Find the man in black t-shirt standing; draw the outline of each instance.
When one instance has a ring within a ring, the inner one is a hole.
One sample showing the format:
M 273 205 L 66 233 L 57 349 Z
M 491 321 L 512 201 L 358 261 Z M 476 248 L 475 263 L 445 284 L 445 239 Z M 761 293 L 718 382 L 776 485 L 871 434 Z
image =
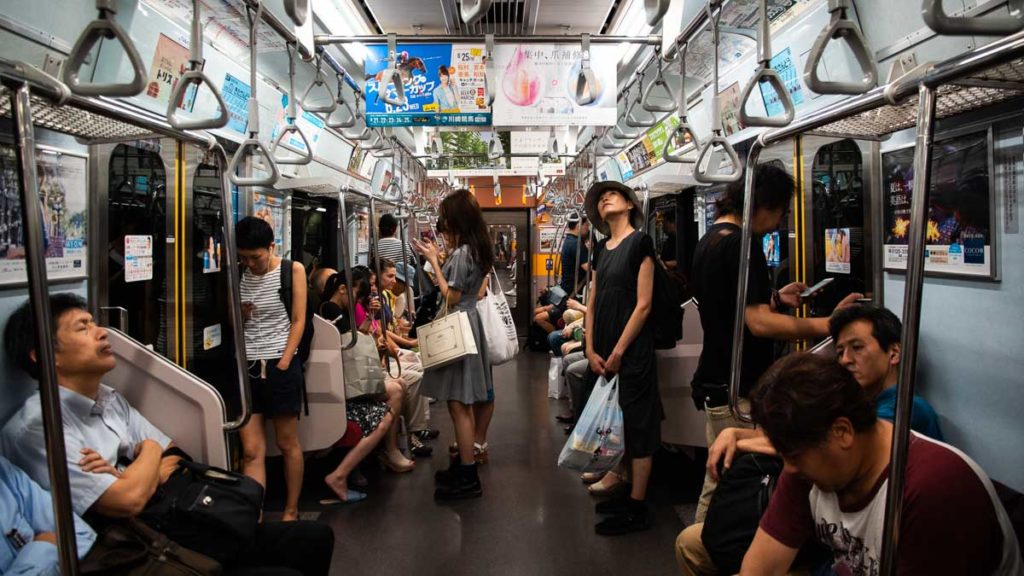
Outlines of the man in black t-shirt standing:
M 698 243 L 694 255 L 691 283 L 698 305 L 704 336 L 702 353 L 692 384 L 696 408 L 705 412 L 707 442 L 710 447 L 720 431 L 728 427 L 751 427 L 735 418 L 730 407 L 728 397 L 741 242 L 744 190 L 742 180 L 730 186 L 726 193 L 716 204 L 718 217 Z M 802 304 L 800 293 L 807 288 L 803 283 L 792 283 L 777 291 L 773 291 L 769 269 L 758 238 L 777 228 L 788 209 L 795 185 L 791 176 L 784 169 L 768 164 L 757 165 L 752 222 L 753 241 L 750 252 L 740 392 L 742 410 L 749 411 L 747 395 L 760 376 L 774 361 L 774 340 L 824 339 L 828 334 L 828 318 L 800 318 L 780 312 L 785 308 Z M 707 474 L 699 502 L 695 522 L 703 522 L 716 482 Z M 836 309 L 852 303 L 863 295 L 851 293 Z

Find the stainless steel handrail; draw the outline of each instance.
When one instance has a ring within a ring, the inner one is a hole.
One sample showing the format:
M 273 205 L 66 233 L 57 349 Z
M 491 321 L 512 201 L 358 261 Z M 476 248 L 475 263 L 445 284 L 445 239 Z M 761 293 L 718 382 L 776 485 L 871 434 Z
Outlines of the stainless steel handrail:
M 146 69 L 134 44 L 124 30 L 116 21 L 114 17 L 117 11 L 115 0 L 96 0 L 95 5 L 99 13 L 98 18 L 90 23 L 78 37 L 64 67 L 63 79 L 73 93 L 86 96 L 115 96 L 130 97 L 141 93 L 145 87 L 147 76 Z M 120 43 L 132 67 L 133 77 L 131 81 L 123 84 L 111 83 L 82 83 L 79 75 L 80 69 L 95 45 L 101 39 L 113 39 Z
M 937 33 L 944 35 L 956 35 L 1001 36 L 1015 33 L 1024 29 L 1024 0 L 1008 0 L 1006 4 L 1010 15 L 1006 17 L 950 17 L 944 12 L 941 0 L 923 0 L 921 11 L 925 24 Z
M 169 99 L 166 116 L 169 124 L 176 129 L 216 129 L 227 125 L 229 118 L 229 112 L 220 92 L 203 70 L 203 36 L 200 16 L 201 6 L 200 0 L 193 0 L 193 17 L 191 28 L 189 70 L 184 73 L 175 86 Z M 221 112 L 217 117 L 207 118 L 187 119 L 178 117 L 178 104 L 182 99 L 186 89 L 194 84 L 200 86 L 204 84 L 208 86 L 215 98 Z
M 281 165 L 309 165 L 313 159 L 313 152 L 309 141 L 304 133 L 297 125 L 297 108 L 294 85 L 295 67 L 295 53 L 297 49 L 292 45 L 287 45 L 289 68 L 288 76 L 289 90 L 287 95 L 288 101 L 285 117 L 285 122 L 271 148 L 271 153 L 274 163 Z M 301 139 L 304 150 L 297 149 L 283 140 L 294 132 Z M 294 157 L 281 157 L 275 156 L 278 146 L 298 155 Z
M 830 23 L 818 36 L 806 61 L 804 80 L 809 90 L 821 94 L 835 94 L 856 95 L 861 94 L 877 86 L 878 78 L 877 68 L 873 57 L 869 51 L 859 25 L 847 16 L 847 12 L 850 8 L 850 0 L 829 0 Z M 826 47 L 830 41 L 840 38 L 844 39 L 855 57 L 861 70 L 862 76 L 860 82 L 825 81 L 819 78 L 817 69 Z
M 327 87 L 326 82 L 321 65 L 322 59 L 318 54 L 315 58 L 316 70 L 314 77 L 304 92 L 299 102 L 304 110 L 313 113 L 324 113 L 331 114 L 337 107 L 337 103 Z M 328 103 L 317 105 L 310 103 L 310 96 L 314 89 L 319 88 L 328 96 Z M 339 80 L 338 91 L 339 100 L 341 95 L 341 80 Z
M 577 41 L 577 37 L 572 35 L 554 34 L 520 36 L 510 35 L 495 35 L 494 39 L 495 43 L 502 44 L 514 43 L 519 44 L 559 44 Z M 380 45 L 385 43 L 380 35 L 316 35 L 314 39 L 315 45 L 348 44 Z M 597 35 L 590 38 L 593 44 L 628 44 L 661 45 L 661 39 L 660 35 L 634 36 Z M 449 44 L 453 41 L 453 37 L 449 35 L 396 35 L 397 42 L 407 43 L 438 44 Z M 486 40 L 484 35 L 459 35 L 458 41 L 464 43 L 482 43 Z
M 257 30 L 263 10 L 262 2 L 257 1 L 253 12 L 249 12 L 248 3 L 247 9 L 250 25 L 249 35 L 250 49 L 250 97 L 248 101 L 248 113 L 249 137 L 241 143 L 230 161 L 228 168 L 228 175 L 231 182 L 238 186 L 272 186 L 281 175 L 271 153 L 259 138 L 259 106 L 257 98 Z M 271 173 L 263 177 L 243 177 L 238 174 L 238 169 L 242 159 L 246 157 L 248 148 L 255 148 L 262 156 Z
M 347 217 L 345 205 L 346 188 L 340 188 L 338 195 L 338 226 L 340 233 L 339 249 L 342 262 L 342 267 L 345 273 L 346 283 L 348 294 L 349 322 L 350 326 L 351 340 L 342 350 L 350 350 L 356 345 L 359 330 L 355 326 L 355 299 L 354 284 L 351 269 L 351 254 L 349 250 L 347 224 Z
M 25 62 L 8 59 L 0 56 L 0 76 L 13 85 L 29 84 L 32 95 L 41 96 L 58 105 L 66 103 L 72 97 L 72 93 L 66 85 L 55 77 Z
M 767 0 L 759 0 L 758 49 L 758 61 L 759 65 L 754 75 L 745 86 L 740 99 L 740 120 L 748 126 L 782 127 L 792 122 L 795 116 L 795 107 L 790 95 L 778 72 L 771 68 L 770 63 L 772 55 L 770 32 L 770 25 L 767 9 Z M 746 110 L 746 105 L 754 90 L 762 81 L 767 81 L 775 91 L 784 110 L 782 116 L 771 116 L 767 114 L 763 116 L 749 115 Z
M 32 208 L 40 205 L 30 87 L 26 82 L 16 83 L 4 77 L 4 83 L 11 91 L 12 120 L 14 124 L 19 196 L 21 207 L 21 219 L 24 232 L 29 299 L 36 328 L 35 348 L 40 371 L 39 390 L 48 470 L 57 538 L 58 552 L 62 574 L 74 575 L 78 573 L 78 560 L 66 452 L 64 441 L 62 414 L 55 362 L 54 335 L 50 329 L 52 324 L 43 240 L 42 211 Z

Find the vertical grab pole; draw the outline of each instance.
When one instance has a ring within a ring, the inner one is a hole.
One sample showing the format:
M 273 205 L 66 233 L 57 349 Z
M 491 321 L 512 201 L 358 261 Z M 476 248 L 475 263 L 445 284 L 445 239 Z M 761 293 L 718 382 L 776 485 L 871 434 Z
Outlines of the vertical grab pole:
M 899 546 L 899 529 L 902 518 L 903 494 L 908 451 L 918 351 L 924 272 L 924 249 L 926 240 L 928 209 L 928 194 L 931 178 L 932 152 L 936 107 L 936 89 L 923 83 L 919 86 L 918 123 L 914 164 L 915 178 L 911 203 L 911 217 L 907 271 L 905 282 L 901 358 L 897 389 L 896 416 L 892 441 L 890 468 L 887 490 L 881 566 L 881 574 L 888 576 L 895 575 Z
M 349 250 L 347 227 L 347 216 L 345 206 L 345 191 L 343 187 L 338 194 L 338 227 L 341 232 L 339 246 L 339 250 L 345 275 L 348 294 L 348 300 L 351 340 L 342 350 L 351 350 L 356 344 L 359 330 L 355 327 L 355 295 L 353 287 L 354 283 L 351 271 L 351 262 Z
M 29 86 L 26 82 L 11 91 L 12 118 L 17 132 L 16 149 L 22 224 L 24 232 L 29 292 L 32 312 L 36 322 L 36 348 L 40 370 L 39 387 L 50 484 L 58 542 L 58 554 L 62 574 L 74 576 L 78 574 L 77 551 L 70 492 L 60 399 L 55 366 L 54 338 L 50 329 L 52 325 L 43 241 L 43 225 L 40 204 Z
M 748 288 L 750 249 L 753 235 L 752 228 L 754 189 L 756 182 L 756 165 L 763 146 L 763 141 L 759 138 L 752 143 L 746 166 L 741 242 L 735 312 L 733 327 L 733 344 L 731 360 L 729 395 L 732 412 L 739 421 L 750 423 L 752 420 L 749 414 L 742 412 L 739 405 L 744 333 L 745 315 L 745 304 Z
M 399 214 L 403 216 L 399 220 L 400 240 L 402 244 L 402 267 L 403 273 L 406 278 L 406 309 L 410 313 L 411 317 L 415 318 L 414 294 L 412 288 L 413 282 L 418 281 L 418 269 L 413 272 L 417 275 L 410 279 L 408 272 L 409 259 L 408 256 L 408 243 L 407 239 L 408 235 L 407 229 L 409 224 L 409 214 L 411 213 L 406 205 L 406 208 L 399 207 Z

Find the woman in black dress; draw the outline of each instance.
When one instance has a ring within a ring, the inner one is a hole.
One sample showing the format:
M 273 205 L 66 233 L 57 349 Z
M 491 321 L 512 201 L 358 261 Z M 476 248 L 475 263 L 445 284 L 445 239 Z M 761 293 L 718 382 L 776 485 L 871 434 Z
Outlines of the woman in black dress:
M 651 237 L 635 229 L 642 223 L 641 207 L 632 189 L 618 182 L 599 182 L 590 187 L 586 199 L 587 214 L 596 229 L 607 237 L 596 246 L 593 261 L 593 276 L 588 308 L 592 313 L 586 316 L 586 353 L 589 363 L 588 382 L 592 386 L 599 376 L 618 376 L 619 400 L 624 419 L 625 458 L 621 466 L 628 466 L 633 478 L 629 494 L 597 504 L 597 513 L 611 516 L 596 525 L 597 534 L 616 535 L 651 528 L 653 517 L 645 501 L 653 454 L 660 445 L 660 429 L 663 412 L 658 390 L 653 331 L 649 316 L 651 312 L 656 252 Z M 621 479 L 619 474 L 612 472 L 609 477 Z

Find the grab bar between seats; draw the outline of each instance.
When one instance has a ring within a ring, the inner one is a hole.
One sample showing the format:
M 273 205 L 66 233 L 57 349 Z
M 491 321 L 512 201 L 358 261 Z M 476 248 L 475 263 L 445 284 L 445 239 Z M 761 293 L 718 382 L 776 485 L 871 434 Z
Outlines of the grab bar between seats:
M 866 45 L 860 26 L 855 22 L 847 17 L 847 12 L 850 8 L 850 0 L 829 0 L 828 9 L 831 15 L 829 24 L 817 37 L 807 60 L 804 72 L 804 81 L 809 89 L 819 94 L 835 94 L 856 95 L 863 94 L 877 85 L 878 76 L 876 64 Z M 861 70 L 862 76 L 860 81 L 824 81 L 819 78 L 817 70 L 827 45 L 831 40 L 844 39 L 856 59 Z
M 200 17 L 201 5 L 200 0 L 193 0 L 193 19 L 191 27 L 189 70 L 183 74 L 174 88 L 170 97 L 166 114 L 168 122 L 172 127 L 182 130 L 195 129 L 216 129 L 227 125 L 229 118 L 228 108 L 219 90 L 212 83 L 203 70 L 203 40 L 202 25 Z M 178 106 L 187 88 L 194 84 L 198 86 L 207 85 L 210 89 L 218 104 L 220 111 L 220 115 L 210 118 L 186 119 L 178 117 L 179 110 Z
M 795 107 L 787 88 L 776 70 L 772 69 L 770 65 L 772 54 L 770 32 L 770 26 L 767 9 L 767 0 L 759 0 L 758 49 L 758 59 L 759 65 L 754 75 L 746 85 L 741 95 L 739 109 L 741 122 L 748 126 L 775 127 L 785 126 L 792 122 L 795 115 Z M 765 80 L 769 83 L 779 98 L 779 102 L 783 107 L 783 114 L 779 116 L 769 116 L 766 105 L 766 116 L 758 116 L 747 114 L 746 106 L 755 87 Z
M 289 64 L 289 71 L 288 75 L 289 81 L 288 103 L 285 118 L 285 123 L 273 144 L 271 152 L 274 163 L 288 165 L 309 165 L 313 159 L 312 148 L 306 136 L 296 123 L 297 117 L 297 107 L 294 87 L 295 65 L 295 55 L 298 47 L 288 43 L 287 47 Z M 298 135 L 305 149 L 304 151 L 291 146 L 284 140 L 288 135 L 294 133 Z M 279 146 L 298 155 L 297 157 L 276 157 L 276 151 Z
M 72 93 L 85 96 L 116 96 L 129 97 L 137 95 L 145 88 L 147 76 L 146 69 L 134 44 L 124 30 L 115 20 L 116 8 L 116 0 L 96 0 L 95 5 L 99 13 L 98 18 L 90 23 L 78 38 L 65 64 L 63 78 Z M 132 67 L 133 77 L 131 81 L 125 84 L 111 83 L 82 83 L 79 76 L 80 68 L 96 43 L 103 38 L 116 40 L 120 43 Z
M 1008 0 L 1006 5 L 1010 15 L 1006 17 L 950 17 L 944 12 L 941 0 L 923 0 L 921 12 L 926 25 L 938 34 L 943 35 L 975 35 L 984 36 L 988 35 L 999 36 L 1013 34 L 1024 29 L 1024 0 Z
M 259 138 L 259 104 L 257 98 L 257 30 L 263 9 L 262 2 L 257 2 L 254 13 L 246 4 L 246 9 L 250 24 L 249 34 L 250 50 L 250 97 L 248 101 L 248 113 L 249 137 L 243 141 L 233 156 L 228 167 L 229 181 L 238 186 L 273 186 L 279 178 L 280 173 L 271 153 Z M 254 148 L 264 157 L 264 161 L 271 173 L 264 177 L 242 177 L 238 175 L 238 169 L 249 148 Z
M 326 82 L 321 65 L 321 57 L 318 53 L 315 57 L 316 72 L 313 79 L 304 92 L 300 100 L 300 104 L 305 111 L 316 113 L 332 113 L 337 107 L 337 103 L 327 87 Z M 323 93 L 327 95 L 328 103 L 326 104 L 315 105 L 310 103 L 310 96 L 314 89 L 319 88 Z M 339 97 L 341 84 L 339 79 Z

